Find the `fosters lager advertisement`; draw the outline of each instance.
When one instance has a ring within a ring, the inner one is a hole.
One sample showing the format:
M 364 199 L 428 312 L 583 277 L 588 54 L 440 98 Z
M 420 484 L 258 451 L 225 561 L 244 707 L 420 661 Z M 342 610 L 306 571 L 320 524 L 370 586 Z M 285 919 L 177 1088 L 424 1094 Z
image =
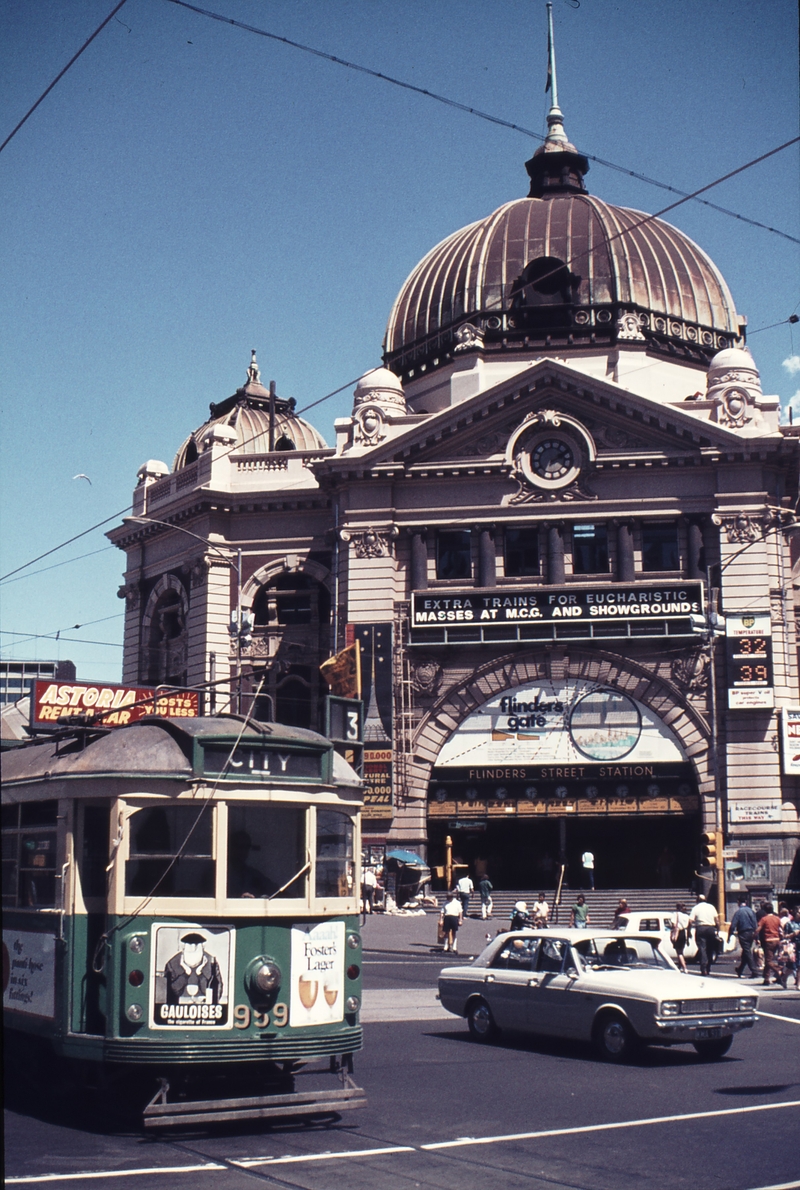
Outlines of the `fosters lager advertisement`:
M 345 924 L 341 921 L 330 921 L 312 925 L 294 925 L 291 932 L 291 981 L 290 1022 L 293 1027 L 324 1024 L 342 1021 L 344 1016 Z

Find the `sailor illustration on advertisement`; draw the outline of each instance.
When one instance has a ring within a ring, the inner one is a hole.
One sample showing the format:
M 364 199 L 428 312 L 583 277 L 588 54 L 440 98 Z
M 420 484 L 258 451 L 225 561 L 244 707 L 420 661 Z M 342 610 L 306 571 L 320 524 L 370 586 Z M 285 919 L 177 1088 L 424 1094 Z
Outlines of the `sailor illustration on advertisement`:
M 160 926 L 155 929 L 156 967 L 154 997 L 154 1024 L 168 1027 L 225 1027 L 229 1021 L 226 989 L 230 985 L 231 933 L 229 929 L 200 929 L 193 927 Z
M 165 967 L 167 986 L 167 1004 L 218 1003 L 222 992 L 222 977 L 217 959 L 205 951 L 206 938 L 201 934 L 192 931 L 181 938 L 180 951 L 169 960 Z

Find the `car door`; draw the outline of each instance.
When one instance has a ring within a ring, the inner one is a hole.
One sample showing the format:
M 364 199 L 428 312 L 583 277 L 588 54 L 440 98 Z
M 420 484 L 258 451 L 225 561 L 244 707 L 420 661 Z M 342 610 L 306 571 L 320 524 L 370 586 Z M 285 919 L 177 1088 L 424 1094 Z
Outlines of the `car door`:
M 491 1008 L 496 1024 L 501 1028 L 522 1030 L 527 1028 L 528 1013 L 527 1008 L 539 945 L 539 939 L 522 936 L 508 939 L 484 973 L 482 994 Z
M 555 937 L 544 938 L 538 953 L 536 967 L 532 977 L 528 1002 L 528 1028 L 533 1032 L 558 1036 L 580 1035 L 580 1031 L 573 1017 L 577 1016 L 578 997 L 572 995 L 579 974 L 567 939 Z

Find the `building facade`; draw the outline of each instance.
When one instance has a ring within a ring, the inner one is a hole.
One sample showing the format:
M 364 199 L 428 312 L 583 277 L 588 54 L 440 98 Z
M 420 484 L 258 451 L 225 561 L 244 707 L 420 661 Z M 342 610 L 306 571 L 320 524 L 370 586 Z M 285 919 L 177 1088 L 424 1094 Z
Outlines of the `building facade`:
M 780 425 L 779 398 L 764 395 L 731 294 L 718 269 L 698 246 L 665 222 L 604 203 L 586 191 L 587 160 L 567 140 L 559 107 L 552 107 L 547 141 L 527 164 L 531 191 L 435 246 L 404 283 L 388 319 L 382 367 L 365 374 L 355 388 L 352 416 L 338 420 L 333 448 L 261 379 L 254 353 L 245 383 L 182 445 L 171 468 L 152 460 L 139 471 L 132 517 L 108 535 L 127 555 L 124 681 L 208 687 L 208 709 L 251 709 L 259 716 L 323 730 L 320 662 L 357 639 L 361 643 L 365 722 L 365 844 L 412 846 L 441 866 L 448 836 L 459 858 L 503 888 L 547 885 L 562 857 L 575 884 L 583 850 L 595 852 L 598 882 L 608 887 L 688 884 L 702 863 L 701 834 L 721 829 L 729 852 L 729 888 L 800 886 L 800 788 L 791 740 L 800 740 L 793 541 L 798 489 L 798 430 Z

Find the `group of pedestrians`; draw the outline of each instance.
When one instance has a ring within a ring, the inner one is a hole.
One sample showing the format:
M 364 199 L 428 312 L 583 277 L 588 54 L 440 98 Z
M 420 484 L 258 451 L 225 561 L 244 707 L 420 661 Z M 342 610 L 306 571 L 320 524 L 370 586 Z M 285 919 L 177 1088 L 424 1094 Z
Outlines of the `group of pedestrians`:
M 779 906 L 779 913 L 775 913 L 773 903 L 767 902 L 763 903 L 760 917 L 749 906 L 745 897 L 740 897 L 738 908 L 731 921 L 728 934 L 729 939 L 735 934 L 740 942 L 741 958 L 736 974 L 741 978 L 747 965 L 752 977 L 757 977 L 759 972 L 754 953 L 754 945 L 759 943 L 763 957 L 763 986 L 769 986 L 774 982 L 786 988 L 790 974 L 794 974 L 796 988 L 800 989 L 800 905 L 790 912 L 787 906 Z

